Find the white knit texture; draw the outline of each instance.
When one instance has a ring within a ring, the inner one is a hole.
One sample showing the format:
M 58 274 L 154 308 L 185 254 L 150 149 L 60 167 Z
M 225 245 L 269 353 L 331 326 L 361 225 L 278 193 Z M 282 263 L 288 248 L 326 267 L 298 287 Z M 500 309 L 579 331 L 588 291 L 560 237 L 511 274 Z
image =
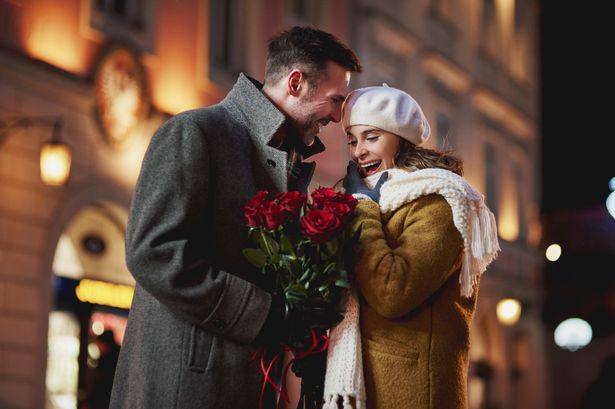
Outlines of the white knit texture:
M 337 409 L 338 401 L 342 400 L 344 409 L 352 409 L 350 402 L 350 396 L 356 400 L 355 409 L 365 409 L 365 402 L 366 396 L 364 383 L 359 324 L 359 306 L 355 290 L 351 289 L 347 292 L 345 312 L 343 321 L 329 332 L 330 341 L 327 353 L 327 367 L 324 388 L 324 402 L 323 409 Z
M 495 258 L 500 250 L 497 235 L 497 229 L 494 215 L 485 205 L 483 195 L 478 192 L 462 177 L 447 170 L 430 168 L 411 172 L 400 169 L 388 169 L 389 175 L 388 180 L 381 186 L 381 195 L 379 203 L 382 214 L 391 212 L 421 196 L 435 193 L 441 195 L 446 199 L 452 210 L 454 223 L 463 238 L 464 250 L 462 261 L 462 270 L 460 276 L 461 294 L 466 297 L 471 296 L 480 276 Z M 379 179 L 381 171 L 363 180 L 371 189 Z

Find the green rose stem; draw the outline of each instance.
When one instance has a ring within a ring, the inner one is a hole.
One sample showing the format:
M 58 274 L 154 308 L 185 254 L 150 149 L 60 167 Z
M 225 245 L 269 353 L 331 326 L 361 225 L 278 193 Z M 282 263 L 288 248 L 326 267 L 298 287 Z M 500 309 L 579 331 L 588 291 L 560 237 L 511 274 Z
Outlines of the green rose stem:
M 259 231 L 261 238 L 267 251 L 268 255 L 271 260 L 272 257 L 272 251 L 269 246 L 265 236 L 262 228 L 260 228 Z
M 261 239 L 268 254 L 269 259 L 270 263 L 273 257 L 273 252 L 269 245 L 263 229 L 259 227 L 259 231 L 261 238 Z M 274 285 L 274 289 L 278 288 L 280 284 L 280 278 L 279 274 L 275 274 L 274 279 L 275 281 Z M 276 265 L 273 265 L 274 270 L 277 272 L 278 268 Z M 278 292 L 275 289 L 274 292 Z

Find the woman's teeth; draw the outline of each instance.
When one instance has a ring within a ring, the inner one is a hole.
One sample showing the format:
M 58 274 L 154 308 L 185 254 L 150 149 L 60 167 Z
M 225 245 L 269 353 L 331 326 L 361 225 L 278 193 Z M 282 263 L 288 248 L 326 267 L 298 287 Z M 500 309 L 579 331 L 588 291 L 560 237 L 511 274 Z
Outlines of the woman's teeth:
M 373 162 L 369 162 L 362 164 L 361 163 L 361 168 L 365 175 L 369 175 L 375 173 L 375 172 L 379 167 L 381 163 L 381 161 L 371 161 Z

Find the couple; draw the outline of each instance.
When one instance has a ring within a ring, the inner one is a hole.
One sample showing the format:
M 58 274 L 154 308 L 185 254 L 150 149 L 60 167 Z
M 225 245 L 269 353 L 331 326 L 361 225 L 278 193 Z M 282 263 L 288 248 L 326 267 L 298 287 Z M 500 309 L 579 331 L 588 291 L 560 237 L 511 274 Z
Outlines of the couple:
M 351 73 L 362 71 L 355 54 L 331 34 L 308 27 L 295 27 L 270 40 L 264 84 L 242 75 L 222 103 L 173 116 L 156 132 L 146 153 L 132 203 L 126 238 L 127 264 L 137 283 L 115 377 L 110 409 L 192 409 L 257 408 L 262 397 L 265 408 L 276 408 L 276 396 L 270 389 L 262 390 L 264 374 L 252 354 L 260 347 L 285 342 L 290 322 L 308 335 L 315 313 L 272 298 L 257 269 L 249 265 L 240 252 L 249 245 L 242 208 L 257 191 L 307 190 L 316 164 L 302 160 L 325 149 L 316 134 L 329 122 L 342 122 L 352 160 L 342 185 L 359 200 L 355 221 L 363 226 L 354 258 L 356 289 L 349 293 L 346 318 L 331 331 L 325 392 L 331 407 L 345 407 L 343 402 L 370 408 L 463 408 L 467 406 L 466 381 L 470 322 L 475 305 L 479 275 L 498 250 L 494 223 L 479 194 L 461 178 L 462 163 L 450 155 L 419 147 L 429 137 L 429 125 L 416 101 L 403 91 L 384 86 L 364 88 L 348 93 Z

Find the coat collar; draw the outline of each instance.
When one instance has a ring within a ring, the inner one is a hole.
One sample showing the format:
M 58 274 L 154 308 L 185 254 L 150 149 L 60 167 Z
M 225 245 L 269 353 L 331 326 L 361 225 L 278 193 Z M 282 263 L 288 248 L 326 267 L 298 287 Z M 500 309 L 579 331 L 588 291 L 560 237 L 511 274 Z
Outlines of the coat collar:
M 228 109 L 237 117 L 241 118 L 245 123 L 246 127 L 251 130 L 252 135 L 262 146 L 269 146 L 275 134 L 280 131 L 284 132 L 283 126 L 287 121 L 285 115 L 279 110 L 275 106 L 262 92 L 262 84 L 252 78 L 241 73 L 237 81 L 222 103 Z M 303 147 L 300 152 L 304 158 L 308 157 L 326 150 L 321 140 L 317 137 L 312 145 L 308 147 Z

